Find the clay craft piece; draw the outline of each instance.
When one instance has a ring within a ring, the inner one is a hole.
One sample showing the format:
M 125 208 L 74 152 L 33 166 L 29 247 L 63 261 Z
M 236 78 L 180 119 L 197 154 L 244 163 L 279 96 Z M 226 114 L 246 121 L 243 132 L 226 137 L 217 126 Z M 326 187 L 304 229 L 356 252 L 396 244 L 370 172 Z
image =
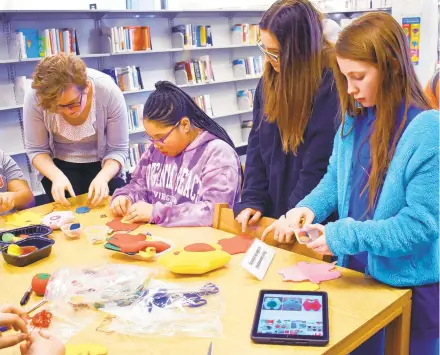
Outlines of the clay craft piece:
M 76 213 L 79 214 L 85 214 L 89 212 L 90 212 L 90 208 L 86 206 L 84 206 L 76 208 Z
M 51 275 L 47 273 L 39 273 L 34 276 L 31 283 L 32 289 L 37 295 L 41 297 L 44 296 L 48 282 L 49 282 Z
M 335 268 L 335 263 L 309 263 L 301 261 L 296 264 L 296 266 L 292 266 L 282 269 L 277 272 L 283 276 L 283 281 L 294 281 L 298 282 L 303 281 L 310 280 L 310 282 L 318 284 L 323 281 L 327 281 L 335 279 L 341 277 L 341 272 L 335 270 L 331 270 Z
M 3 242 L 7 242 L 8 243 L 13 241 L 15 237 L 15 235 L 11 233 L 4 233 L 1 238 Z
M 193 243 L 195 244 L 191 244 L 184 247 L 184 251 L 191 252 L 208 252 L 218 250 L 212 246 L 212 245 L 204 243 Z
M 125 223 L 121 221 L 121 218 L 116 218 L 111 221 L 106 223 L 106 225 L 114 231 L 116 232 L 121 231 L 131 232 L 138 228 L 141 224 L 135 223 Z
M 154 248 L 156 253 L 160 253 L 170 248 L 170 245 L 164 242 L 160 241 L 152 241 L 150 237 L 148 237 L 144 234 L 131 235 L 129 234 L 116 234 L 109 239 L 107 242 L 119 248 L 121 252 L 126 253 L 137 253 L 141 251 L 145 251 L 150 248 Z
M 31 321 L 33 326 L 39 328 L 47 328 L 50 326 L 52 317 L 52 313 L 48 311 L 44 310 L 42 310 L 42 311 L 33 316 Z
M 222 250 L 232 255 L 238 254 L 241 253 L 245 253 L 249 249 L 252 244 L 254 240 L 254 238 L 249 236 L 243 235 L 239 235 L 241 236 L 235 236 L 231 238 L 219 239 L 218 244 L 222 246 Z

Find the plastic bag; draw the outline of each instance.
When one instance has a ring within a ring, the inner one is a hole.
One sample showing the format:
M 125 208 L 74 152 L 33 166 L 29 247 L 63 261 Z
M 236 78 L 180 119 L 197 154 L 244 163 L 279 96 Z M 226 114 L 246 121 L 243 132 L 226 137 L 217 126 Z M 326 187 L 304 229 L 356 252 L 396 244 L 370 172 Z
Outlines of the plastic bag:
M 114 316 L 106 330 L 130 335 L 145 336 L 172 336 L 215 337 L 222 336 L 222 325 L 221 318 L 224 312 L 225 305 L 220 293 L 220 289 L 212 282 L 194 283 L 169 283 L 156 280 L 151 280 L 143 289 L 138 291 L 138 297 L 129 305 L 118 303 L 106 303 L 101 310 Z
M 152 272 L 147 268 L 127 265 L 115 264 L 109 264 L 95 267 L 79 268 L 64 268 L 60 269 L 53 274 L 49 282 L 46 290 L 45 299 L 55 305 L 64 305 L 68 303 L 76 309 L 83 308 L 99 308 L 95 306 L 115 300 L 128 299 L 136 296 L 137 290 L 143 286 L 149 279 Z

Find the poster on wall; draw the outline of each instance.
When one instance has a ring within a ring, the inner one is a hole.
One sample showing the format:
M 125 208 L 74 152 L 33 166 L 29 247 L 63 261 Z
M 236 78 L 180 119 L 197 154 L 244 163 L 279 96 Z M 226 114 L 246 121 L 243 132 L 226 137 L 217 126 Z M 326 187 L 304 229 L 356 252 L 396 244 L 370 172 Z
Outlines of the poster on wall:
M 421 17 L 403 17 L 402 20 L 402 26 L 406 35 L 408 39 L 409 45 L 410 47 L 411 59 L 414 65 L 419 65 L 420 45 L 420 29 Z

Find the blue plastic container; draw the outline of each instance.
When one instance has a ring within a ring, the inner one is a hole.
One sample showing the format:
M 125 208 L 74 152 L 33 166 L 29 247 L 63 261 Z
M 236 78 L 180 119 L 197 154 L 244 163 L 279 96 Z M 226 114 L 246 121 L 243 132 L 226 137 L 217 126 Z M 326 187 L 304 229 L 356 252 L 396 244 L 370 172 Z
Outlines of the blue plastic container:
M 1 238 L 4 233 L 11 233 L 15 235 L 16 236 L 23 234 L 29 235 L 29 237 L 42 237 L 46 238 L 52 233 L 52 229 L 51 228 L 44 225 L 31 225 L 33 226 L 24 227 L 10 230 L 6 230 L 0 233 L 0 247 L 6 246 L 12 243 L 8 242 L 2 242 Z
M 38 249 L 36 251 L 23 256 L 19 256 L 9 255 L 7 251 L 8 246 L 4 246 L 1 250 L 4 259 L 6 263 L 16 266 L 21 267 L 31 264 L 37 261 L 47 257 L 51 254 L 52 246 L 55 242 L 55 241 L 48 238 L 40 237 L 29 237 L 15 243 L 16 245 L 21 246 L 34 246 Z

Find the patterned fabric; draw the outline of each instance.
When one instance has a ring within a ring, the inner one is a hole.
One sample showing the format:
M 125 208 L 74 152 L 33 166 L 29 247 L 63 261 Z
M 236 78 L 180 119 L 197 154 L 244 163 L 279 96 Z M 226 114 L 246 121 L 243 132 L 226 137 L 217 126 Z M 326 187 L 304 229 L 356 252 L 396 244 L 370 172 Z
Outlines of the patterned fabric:
M 54 141 L 61 144 L 63 148 L 56 151 L 56 158 L 65 161 L 73 163 L 89 163 L 99 161 L 98 155 L 96 125 L 96 94 L 93 80 L 89 77 L 92 87 L 92 101 L 89 116 L 83 124 L 75 126 L 69 123 L 59 114 L 54 115 L 52 119 L 51 125 L 54 136 Z M 85 149 L 80 150 L 70 143 L 80 143 Z

